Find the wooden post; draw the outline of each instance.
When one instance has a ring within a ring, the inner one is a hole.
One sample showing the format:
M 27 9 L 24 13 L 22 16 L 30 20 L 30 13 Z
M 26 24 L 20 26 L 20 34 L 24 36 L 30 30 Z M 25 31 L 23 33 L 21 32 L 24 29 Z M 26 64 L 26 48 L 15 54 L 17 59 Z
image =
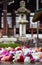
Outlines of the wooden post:
M 37 22 L 37 46 L 39 42 L 38 43 L 39 37 L 39 30 L 38 23 L 40 22 Z M 40 9 L 39 8 L 39 0 L 36 0 L 36 10 Z
M 31 30 L 31 37 L 33 38 L 33 27 Z M 32 45 L 33 43 L 33 39 L 32 40 Z
M 12 12 L 12 27 L 13 29 L 16 22 L 15 19 L 16 19 L 16 15 L 14 9 Z
M 31 37 L 33 37 L 33 29 L 31 29 Z
M 14 31 L 13 32 L 15 37 L 16 33 L 16 29 L 15 27 L 16 21 L 16 15 L 14 10 L 13 8 L 12 15 L 12 28 Z
M 0 30 L 1 28 L 1 11 L 0 13 Z
M 4 0 L 3 7 L 3 11 L 4 19 L 3 17 L 4 23 L 4 35 L 7 35 L 8 26 L 7 17 L 7 0 Z

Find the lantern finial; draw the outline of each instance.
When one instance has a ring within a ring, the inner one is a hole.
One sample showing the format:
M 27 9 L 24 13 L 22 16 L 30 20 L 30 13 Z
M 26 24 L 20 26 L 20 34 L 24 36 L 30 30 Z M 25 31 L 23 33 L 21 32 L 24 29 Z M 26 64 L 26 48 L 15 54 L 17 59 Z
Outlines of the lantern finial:
M 20 1 L 20 7 L 25 7 L 25 1 L 21 0 L 23 1 Z

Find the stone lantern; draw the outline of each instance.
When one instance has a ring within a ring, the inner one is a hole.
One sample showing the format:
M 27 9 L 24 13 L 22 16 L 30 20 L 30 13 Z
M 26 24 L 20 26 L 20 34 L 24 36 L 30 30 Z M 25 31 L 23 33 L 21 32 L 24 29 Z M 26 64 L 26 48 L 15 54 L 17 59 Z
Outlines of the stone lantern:
M 19 14 L 19 18 L 17 22 L 19 23 L 19 37 L 26 37 L 26 25 L 28 22 L 26 19 L 26 15 L 30 13 L 30 11 L 25 8 L 25 1 L 21 0 L 23 1 L 20 1 L 20 8 L 16 10 L 18 11 L 15 11 L 16 14 Z

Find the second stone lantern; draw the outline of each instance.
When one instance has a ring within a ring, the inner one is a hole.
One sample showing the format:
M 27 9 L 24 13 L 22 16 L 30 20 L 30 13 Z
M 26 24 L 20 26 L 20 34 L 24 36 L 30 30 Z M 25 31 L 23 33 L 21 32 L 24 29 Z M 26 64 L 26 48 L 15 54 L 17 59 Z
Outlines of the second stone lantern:
M 19 20 L 17 21 L 19 24 L 19 37 L 26 37 L 26 25 L 28 22 L 28 20 L 26 20 L 26 15 L 30 13 L 30 11 L 29 10 L 25 8 L 25 1 L 21 0 L 23 1 L 20 1 L 20 8 L 16 10 L 18 11 L 15 11 L 16 14 L 19 14 Z

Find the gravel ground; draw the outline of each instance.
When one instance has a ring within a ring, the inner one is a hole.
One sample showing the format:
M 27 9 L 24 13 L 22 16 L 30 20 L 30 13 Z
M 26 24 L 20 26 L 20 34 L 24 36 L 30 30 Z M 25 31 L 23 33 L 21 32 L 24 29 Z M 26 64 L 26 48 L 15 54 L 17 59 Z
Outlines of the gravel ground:
M 32 63 L 34 64 L 26 63 L 1 63 L 0 61 L 0 65 L 42 65 L 42 63 Z

